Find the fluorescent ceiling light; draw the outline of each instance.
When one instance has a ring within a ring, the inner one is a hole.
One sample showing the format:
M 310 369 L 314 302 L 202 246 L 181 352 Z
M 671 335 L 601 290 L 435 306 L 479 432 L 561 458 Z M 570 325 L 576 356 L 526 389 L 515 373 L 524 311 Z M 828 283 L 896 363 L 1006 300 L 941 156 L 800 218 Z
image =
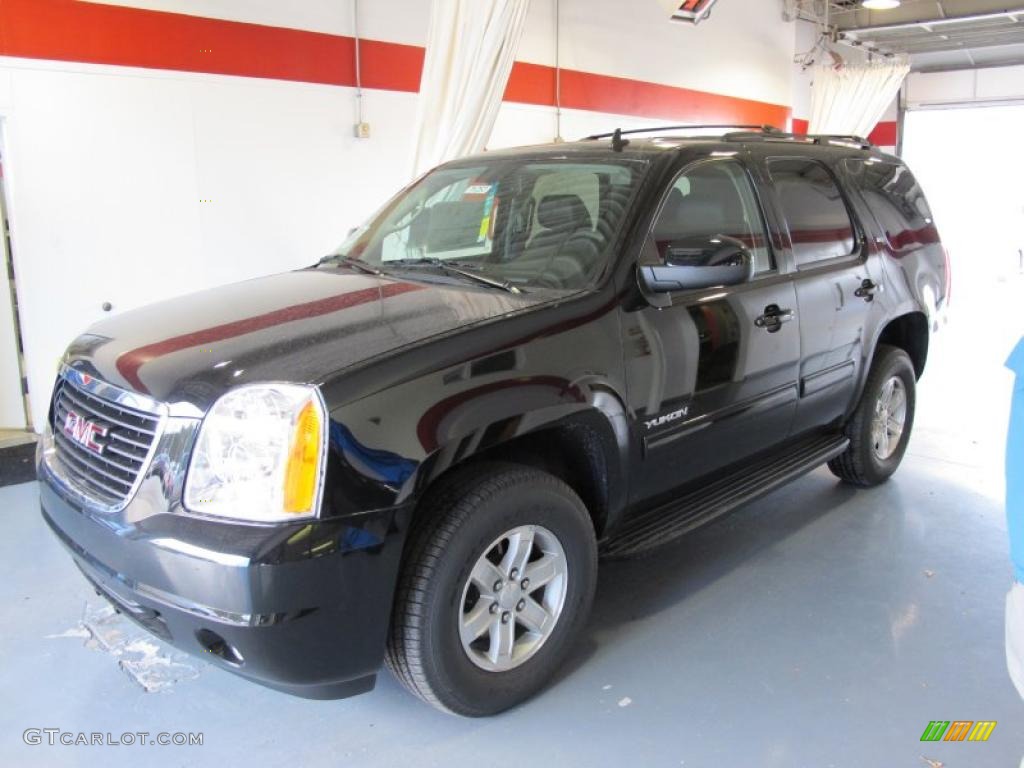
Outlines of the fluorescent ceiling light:
M 861 5 L 865 8 L 871 10 L 889 10 L 897 8 L 901 5 L 901 0 L 862 0 Z

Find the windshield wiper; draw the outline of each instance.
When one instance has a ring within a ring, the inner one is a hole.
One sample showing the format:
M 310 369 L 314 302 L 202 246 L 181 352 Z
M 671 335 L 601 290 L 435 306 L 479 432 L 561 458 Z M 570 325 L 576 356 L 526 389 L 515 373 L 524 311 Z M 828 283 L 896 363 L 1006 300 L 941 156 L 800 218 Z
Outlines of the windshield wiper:
M 361 272 L 379 277 L 384 275 L 384 272 L 358 259 L 347 256 L 338 257 L 336 256 L 326 257 L 325 261 L 332 260 Z
M 434 267 L 446 273 L 462 276 L 475 282 L 515 294 L 519 294 L 523 291 L 508 281 L 489 277 L 478 272 L 455 266 L 439 258 L 434 258 L 406 259 L 389 261 L 388 264 L 408 268 L 425 267 Z

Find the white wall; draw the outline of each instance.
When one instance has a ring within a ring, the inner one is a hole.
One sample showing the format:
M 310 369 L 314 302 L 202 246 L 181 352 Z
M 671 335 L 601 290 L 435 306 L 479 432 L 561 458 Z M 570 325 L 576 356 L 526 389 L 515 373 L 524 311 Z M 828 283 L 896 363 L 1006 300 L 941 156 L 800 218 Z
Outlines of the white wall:
M 561 0 L 562 67 L 677 86 L 779 104 L 790 103 L 789 64 L 793 57 L 795 24 L 783 22 L 780 3 L 745 0 L 718 3 L 711 16 L 697 27 L 669 22 L 660 0 Z M 303 0 L 286 4 L 277 0 L 213 0 L 99 0 L 107 4 L 143 8 L 342 35 L 353 35 L 353 0 Z M 364 38 L 424 46 L 429 18 L 429 0 L 362 0 L 359 4 L 360 33 Z M 554 30 L 555 0 L 533 0 L 517 60 L 554 66 L 555 38 Z
M 661 4 L 652 0 L 634 0 L 626 4 L 617 0 L 562 0 L 562 67 L 684 87 L 777 104 L 789 104 L 791 95 L 790 73 L 794 47 L 795 24 L 783 22 L 779 2 L 719 2 L 708 19 L 697 26 L 667 22 Z M 551 57 L 533 59 L 527 46 L 520 58 L 552 65 Z M 526 35 L 538 34 L 532 26 Z M 541 9 L 546 3 L 542 0 L 535 5 Z
M 347 232 L 408 180 L 415 93 L 366 91 L 363 114 L 373 127 L 370 141 L 353 139 L 354 93 L 350 88 L 244 78 L 0 57 L 0 114 L 7 126 L 9 182 L 27 369 L 35 427 L 42 427 L 56 363 L 69 340 L 102 315 L 101 304 L 108 300 L 117 312 L 173 295 L 313 263 L 342 240 Z M 654 0 L 625 5 L 615 0 L 562 0 L 562 66 L 784 105 L 790 103 L 794 25 L 784 23 L 775 3 L 724 3 L 698 28 L 669 23 Z M 109 0 L 115 4 L 352 35 L 352 0 L 310 0 L 287 4 L 271 0 Z M 364 37 L 413 44 L 424 43 L 429 4 L 420 0 L 360 2 L 360 23 Z M 493 147 L 550 141 L 555 135 L 552 108 L 504 104 L 491 143 Z M 553 0 L 534 0 L 519 59 L 552 66 L 555 57 Z M 562 134 L 569 139 L 612 127 L 658 124 L 665 121 L 565 110 Z
M 19 368 L 14 316 L 8 280 L 8 257 L 2 224 L 0 224 L 0 428 L 24 429 L 26 425 L 21 389 L 21 377 Z M 3 126 L 0 122 L 0 174 L 2 174 Z M 2 201 L 0 201 L 0 216 L 2 216 Z M 2 192 L 2 182 L 0 182 L 0 192 Z
M 790 102 L 793 108 L 793 117 L 802 120 L 809 120 L 811 109 L 812 68 L 805 69 L 799 64 L 791 61 L 791 87 Z M 817 25 L 803 20 L 799 20 L 794 23 L 794 34 L 795 55 L 805 55 L 814 48 L 819 36 Z

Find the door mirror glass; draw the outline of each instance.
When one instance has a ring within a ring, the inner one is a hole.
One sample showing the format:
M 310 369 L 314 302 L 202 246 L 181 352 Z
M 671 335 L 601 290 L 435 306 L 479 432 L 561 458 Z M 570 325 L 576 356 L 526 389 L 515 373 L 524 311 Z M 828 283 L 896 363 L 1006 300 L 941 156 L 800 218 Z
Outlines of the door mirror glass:
M 724 235 L 710 236 L 694 236 L 670 241 L 664 247 L 664 265 L 641 266 L 640 275 L 645 288 L 655 293 L 734 285 L 746 282 L 754 278 L 755 264 L 753 256 L 742 242 Z
M 743 254 L 750 255 L 745 245 L 735 238 L 720 234 L 711 236 L 698 235 L 670 241 L 665 246 L 664 260 L 667 266 L 692 267 L 712 267 L 737 265 Z

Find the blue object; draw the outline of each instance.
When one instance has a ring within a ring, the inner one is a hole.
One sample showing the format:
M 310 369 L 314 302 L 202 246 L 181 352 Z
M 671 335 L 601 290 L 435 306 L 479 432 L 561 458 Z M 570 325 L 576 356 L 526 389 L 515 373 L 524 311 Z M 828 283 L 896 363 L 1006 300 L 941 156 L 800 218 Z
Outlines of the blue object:
M 357 465 L 358 469 L 371 475 L 374 479 L 382 482 L 394 489 L 399 489 L 418 467 L 416 462 L 391 452 L 371 448 L 360 443 L 349 429 L 339 422 L 332 420 L 329 430 L 331 442 L 341 450 L 347 462 Z
M 1016 579 L 1024 584 L 1024 338 L 1021 338 L 1005 364 L 1016 374 L 1016 378 L 1013 391 L 1006 457 L 1006 503 L 1010 544 L 1010 552 Z

